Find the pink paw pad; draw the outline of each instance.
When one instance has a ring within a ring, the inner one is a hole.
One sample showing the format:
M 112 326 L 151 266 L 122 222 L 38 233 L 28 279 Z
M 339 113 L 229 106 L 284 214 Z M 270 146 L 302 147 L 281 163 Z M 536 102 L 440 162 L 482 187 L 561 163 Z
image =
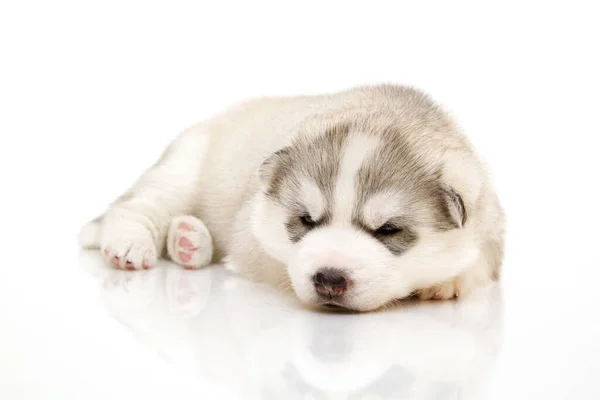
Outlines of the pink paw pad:
M 190 254 L 183 252 L 179 252 L 178 255 L 180 259 L 184 262 L 189 262 L 191 260 L 192 256 Z
M 178 229 L 186 231 L 193 231 L 197 230 L 190 224 L 185 222 L 180 222 L 178 226 Z
M 193 248 L 193 244 L 192 243 L 189 239 L 185 237 L 181 237 L 178 242 L 178 244 L 179 246 L 187 249 L 191 249 Z

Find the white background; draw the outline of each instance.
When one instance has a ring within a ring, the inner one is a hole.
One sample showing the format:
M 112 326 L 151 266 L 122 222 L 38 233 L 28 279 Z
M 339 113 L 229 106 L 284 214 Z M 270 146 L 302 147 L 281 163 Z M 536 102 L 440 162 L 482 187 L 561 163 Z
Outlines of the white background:
M 232 103 L 253 96 L 321 93 L 366 83 L 387 82 L 410 84 L 429 92 L 453 113 L 490 166 L 508 217 L 507 251 L 503 277 L 505 329 L 496 372 L 486 399 L 600 399 L 600 291 L 598 157 L 600 70 L 598 9 L 595 1 L 443 2 L 263 2 L 3 1 L 0 5 L 0 163 L 3 262 L 0 268 L 0 397 L 7 398 L 155 398 L 191 396 L 194 391 L 221 390 L 208 378 L 180 376 L 112 318 L 91 291 L 95 286 L 90 274 L 81 269 L 76 246 L 76 231 L 152 164 L 174 134 Z

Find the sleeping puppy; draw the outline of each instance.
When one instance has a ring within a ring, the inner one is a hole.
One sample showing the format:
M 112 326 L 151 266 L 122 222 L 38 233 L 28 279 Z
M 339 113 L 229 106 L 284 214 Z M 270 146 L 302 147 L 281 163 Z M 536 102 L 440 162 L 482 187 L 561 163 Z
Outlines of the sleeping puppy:
M 329 306 L 366 312 L 411 295 L 424 299 L 452 299 L 498 279 L 503 255 L 504 214 L 484 166 L 450 117 L 425 94 L 409 87 L 389 85 L 359 87 L 328 95 L 257 99 L 237 105 L 179 134 L 156 163 L 124 194 L 111 204 L 103 215 L 84 227 L 80 236 L 83 248 L 99 247 L 109 263 L 123 269 L 151 268 L 161 255 L 186 268 L 199 268 L 218 261 L 234 272 L 283 288 L 291 288 L 302 302 L 312 306 Z

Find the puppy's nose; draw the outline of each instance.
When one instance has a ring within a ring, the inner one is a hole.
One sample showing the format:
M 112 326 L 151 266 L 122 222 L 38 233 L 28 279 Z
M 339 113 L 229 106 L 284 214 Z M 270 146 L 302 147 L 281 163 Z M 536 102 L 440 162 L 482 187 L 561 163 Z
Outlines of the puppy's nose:
M 317 293 L 330 298 L 340 296 L 344 293 L 348 286 L 348 281 L 342 272 L 338 270 L 330 268 L 320 269 L 314 276 L 313 279 Z

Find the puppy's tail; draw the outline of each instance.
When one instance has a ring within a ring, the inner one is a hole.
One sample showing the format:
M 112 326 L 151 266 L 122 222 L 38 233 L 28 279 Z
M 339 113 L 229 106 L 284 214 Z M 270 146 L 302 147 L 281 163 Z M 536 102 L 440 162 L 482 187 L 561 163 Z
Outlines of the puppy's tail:
M 85 224 L 79 233 L 79 243 L 81 248 L 88 249 L 98 249 L 100 246 L 100 231 L 103 215 Z

